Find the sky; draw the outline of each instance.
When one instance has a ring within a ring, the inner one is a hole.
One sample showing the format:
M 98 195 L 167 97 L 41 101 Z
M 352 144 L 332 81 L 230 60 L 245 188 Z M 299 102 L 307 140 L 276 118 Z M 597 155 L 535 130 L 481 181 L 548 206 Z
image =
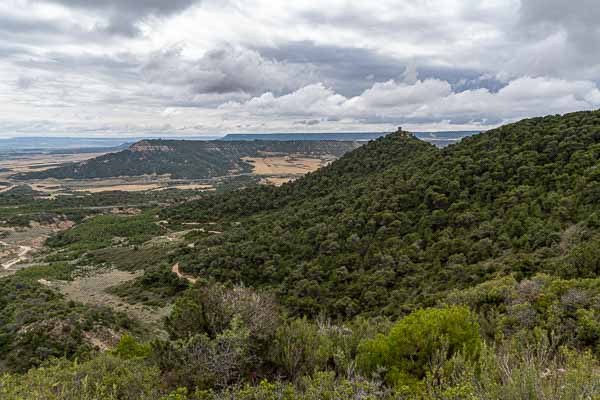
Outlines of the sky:
M 446 130 L 482 130 L 527 117 L 600 108 L 600 6 L 597 0 L 394 0 L 363 1 L 258 0 L 0 0 L 0 136 L 75 136 L 212 135 L 236 132 L 276 132 L 389 131 L 398 126 L 417 131 Z

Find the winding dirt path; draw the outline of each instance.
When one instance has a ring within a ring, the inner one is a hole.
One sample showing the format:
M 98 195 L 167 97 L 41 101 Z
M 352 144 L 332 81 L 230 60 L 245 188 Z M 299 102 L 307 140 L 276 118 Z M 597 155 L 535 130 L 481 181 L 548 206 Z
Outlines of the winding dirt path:
M 25 246 L 19 245 L 20 250 L 18 254 L 17 253 L 17 258 L 15 258 L 5 263 L 1 264 L 1 265 L 4 270 L 8 270 L 8 269 L 22 261 L 26 261 L 26 255 L 33 250 L 33 248 L 29 246 Z M 4 241 L 0 241 L 0 245 L 7 246 L 12 246 Z
M 193 278 L 182 273 L 181 273 L 179 265 L 179 263 L 177 263 L 172 266 L 172 272 L 176 274 L 179 277 L 187 280 L 191 283 L 193 284 L 197 282 L 197 278 Z

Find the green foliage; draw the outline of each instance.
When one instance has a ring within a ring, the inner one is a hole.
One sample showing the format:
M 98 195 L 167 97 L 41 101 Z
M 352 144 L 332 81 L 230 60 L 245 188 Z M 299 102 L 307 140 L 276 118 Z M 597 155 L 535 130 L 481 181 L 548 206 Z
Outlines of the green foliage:
M 457 354 L 448 362 L 436 364 L 435 372 L 427 376 L 425 389 L 414 398 L 427 399 L 489 399 L 493 400 L 512 399 L 555 400 L 597 399 L 600 395 L 600 364 L 589 352 L 575 352 L 564 348 L 557 350 L 541 336 L 541 339 L 526 345 L 517 341 L 504 343 L 497 349 L 484 346 L 477 361 L 469 361 L 461 354 Z
M 197 239 L 194 248 L 182 248 L 176 257 L 185 271 L 221 281 L 271 288 L 276 291 L 280 300 L 295 315 L 317 316 L 321 313 L 344 319 L 359 315 L 384 315 L 399 317 L 415 309 L 435 305 L 448 291 L 473 286 L 501 274 L 515 273 L 518 280 L 541 272 L 556 274 L 567 278 L 580 276 L 593 277 L 598 273 L 596 237 L 599 233 L 599 174 L 594 170 L 600 159 L 600 110 L 525 120 L 464 139 L 458 144 L 439 150 L 400 131 L 371 142 L 314 173 L 278 188 L 254 188 L 222 194 L 162 211 L 164 217 L 176 221 L 217 221 L 231 226 L 222 236 Z
M 52 265 L 35 267 L 0 280 L 0 369 L 29 373 L 1 377 L 0 390 L 4 397 L 77 398 L 197 400 L 204 399 L 534 399 L 600 399 L 598 355 L 600 351 L 600 271 L 598 265 L 600 239 L 600 174 L 596 171 L 600 156 L 600 111 L 526 120 L 489 131 L 441 151 L 401 131 L 367 144 L 325 168 L 280 188 L 262 187 L 217 194 L 162 210 L 160 218 L 169 218 L 168 229 L 184 229 L 183 222 L 203 223 L 205 230 L 184 234 L 181 245 L 146 242 L 166 232 L 150 209 L 135 217 L 102 216 L 89 218 L 48 242 L 56 247 Z M 144 269 L 145 276 L 111 290 L 130 301 L 164 305 L 176 299 L 165 326 L 169 336 L 144 345 L 127 335 L 108 353 L 95 358 L 92 345 L 98 333 L 136 331 L 132 322 L 107 309 L 66 302 L 58 293 L 36 282 L 41 278 L 70 279 L 79 263 L 113 265 L 126 270 Z M 28 211 L 41 217 L 48 206 L 54 218 L 62 214 L 55 203 L 34 204 L 35 193 L 22 188 L 4 197 L 21 206 L 0 208 L 0 216 L 26 221 Z M 189 289 L 168 270 L 177 261 L 186 274 L 199 274 L 199 281 Z M 92 199 L 85 197 L 80 201 L 91 208 L 80 215 L 93 215 Z M 143 383 L 125 387 L 126 377 Z M 53 357 L 65 358 L 57 364 L 45 364 Z M 65 360 L 76 358 L 84 360 L 80 365 Z
M 378 383 L 368 381 L 359 377 L 350 379 L 336 378 L 334 373 L 326 372 L 321 372 L 312 377 L 306 377 L 296 386 L 284 383 L 271 383 L 263 380 L 259 385 L 246 387 L 239 389 L 232 389 L 219 393 L 214 393 L 207 397 L 211 400 L 335 400 L 359 399 L 363 400 L 392 399 L 391 394 L 381 387 Z
M 251 289 L 240 287 L 228 288 L 222 285 L 216 284 L 191 288 L 184 295 L 177 299 L 172 312 L 166 322 L 166 327 L 173 338 L 184 338 L 199 334 L 206 334 L 211 337 L 215 337 L 230 327 L 235 320 L 242 324 L 249 330 L 249 334 L 256 343 L 267 344 L 274 334 L 280 322 L 278 307 L 271 295 L 257 293 Z
M 20 279 L 25 281 L 36 282 L 40 279 L 69 281 L 73 279 L 73 274 L 77 267 L 66 262 L 59 262 L 57 263 L 52 263 L 45 265 L 36 265 L 23 269 L 17 271 L 16 274 Z
M 466 307 L 450 307 L 440 309 L 427 309 L 415 311 L 395 324 L 387 336 L 380 335 L 374 339 L 363 342 L 360 346 L 357 360 L 359 366 L 365 373 L 370 374 L 376 373 L 380 367 L 386 369 L 386 382 L 398 385 L 414 382 L 425 377 L 435 356 L 447 359 L 461 351 L 470 359 L 476 358 L 481 346 L 481 339 L 479 335 L 479 326 L 474 315 Z
M 140 244 L 160 234 L 164 229 L 157 224 L 153 213 L 148 212 L 137 216 L 129 216 L 105 215 L 92 218 L 68 230 L 61 232 L 55 236 L 47 239 L 47 245 L 51 247 L 60 247 L 68 245 L 70 249 L 79 250 L 93 250 L 105 247 L 111 246 L 111 244 Z
M 131 246 L 116 247 L 112 246 L 93 250 L 87 253 L 89 259 L 92 264 L 108 264 L 120 270 L 130 271 L 143 270 L 162 270 L 170 266 L 170 255 L 172 248 L 162 245 L 149 245 L 147 246 Z
M 160 391 L 155 384 L 159 379 L 159 373 L 157 369 L 135 359 L 131 360 L 125 360 L 107 355 L 102 355 L 84 363 L 70 362 L 61 360 L 44 367 L 33 369 L 24 375 L 8 375 L 0 376 L 0 399 L 28 400 L 146 400 L 159 399 Z
M 151 344 L 143 344 L 139 343 L 136 339 L 129 335 L 123 335 L 118 343 L 112 351 L 112 354 L 123 359 L 129 360 L 134 359 L 144 359 L 148 357 L 151 353 Z
M 169 387 L 185 386 L 190 389 L 197 387 L 204 389 L 216 387 L 222 388 L 262 368 L 268 358 L 267 354 L 280 321 L 279 311 L 271 296 L 257 293 L 253 290 L 241 287 L 228 288 L 218 284 L 201 287 L 196 286 L 190 289 L 175 302 L 171 315 L 167 318 L 166 327 L 174 341 L 158 341 L 154 343 L 153 358 L 168 379 Z
M 460 304 L 468 306 L 478 314 L 483 333 L 490 340 L 513 336 L 518 333 L 530 336 L 538 327 L 550 333 L 556 345 L 565 345 L 582 349 L 590 349 L 600 355 L 600 311 L 597 306 L 600 301 L 600 279 L 576 279 L 566 280 L 544 275 L 537 275 L 530 279 L 518 282 L 512 277 L 499 278 L 468 289 L 452 292 L 444 302 L 451 304 Z
M 331 347 L 332 345 L 331 340 L 327 335 L 320 331 L 317 325 L 304 319 L 294 320 L 287 324 L 285 324 L 279 329 L 275 338 L 273 349 L 275 363 L 281 366 L 285 376 L 291 379 L 297 379 L 302 376 L 309 375 L 316 371 L 323 370 L 327 367 L 327 363 L 332 355 Z
M 6 370 L 23 372 L 53 357 L 66 357 L 70 359 L 86 357 L 95 352 L 95 346 L 89 337 L 105 336 L 107 333 L 128 330 L 139 333 L 142 329 L 124 314 L 114 312 L 110 308 L 99 306 L 93 307 L 66 301 L 58 293 L 34 280 L 41 269 L 46 267 L 40 267 L 37 271 L 30 272 L 25 270 L 14 275 L 0 280 L 0 371 Z
M 203 389 L 222 388 L 239 381 L 243 376 L 249 374 L 251 366 L 257 361 L 252 349 L 252 343 L 250 339 L 250 332 L 241 321 L 236 318 L 231 323 L 230 327 L 211 338 L 205 334 L 198 334 L 185 339 L 174 341 L 154 341 L 153 346 L 153 360 L 159 366 L 166 380 L 165 384 L 170 387 L 182 387 Z
M 168 268 L 164 267 L 145 269 L 143 276 L 131 281 L 109 288 L 107 292 L 120 296 L 130 303 L 134 304 L 138 303 L 142 303 L 149 306 L 164 306 L 189 287 L 187 280 L 180 278 Z M 135 253 L 131 255 L 135 256 Z

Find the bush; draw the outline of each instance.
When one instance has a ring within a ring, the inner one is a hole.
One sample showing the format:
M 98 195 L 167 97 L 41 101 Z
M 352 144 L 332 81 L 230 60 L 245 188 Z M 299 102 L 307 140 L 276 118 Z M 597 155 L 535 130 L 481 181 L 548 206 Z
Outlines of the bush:
M 377 372 L 379 368 L 385 368 L 385 374 L 386 382 L 393 385 L 408 383 L 415 383 L 419 380 L 423 379 L 430 370 L 431 364 L 434 357 L 448 359 L 461 351 L 470 359 L 476 357 L 481 346 L 481 339 L 479 333 L 479 326 L 474 315 L 467 307 L 447 307 L 439 309 L 426 309 L 415 311 L 395 324 L 387 336 L 379 335 L 374 339 L 365 341 L 360 345 L 357 360 L 359 368 L 367 374 L 372 374 Z
M 259 344 L 266 344 L 272 337 L 280 322 L 279 311 L 277 304 L 272 296 L 259 293 L 249 288 L 237 287 L 230 289 L 220 285 L 216 284 L 189 290 L 176 301 L 173 311 L 167 320 L 166 328 L 173 338 L 184 338 L 200 333 L 204 333 L 213 338 L 231 326 L 231 322 L 237 317 L 249 330 L 252 340 Z
M 495 400 L 512 399 L 555 400 L 598 399 L 600 395 L 600 364 L 589 352 L 575 352 L 563 348 L 557 354 L 544 335 L 540 335 L 537 341 L 524 345 L 515 340 L 502 344 L 496 348 L 483 346 L 479 359 L 474 362 L 466 360 L 462 354 L 457 354 L 434 374 L 429 374 L 426 379 L 427 389 L 423 395 L 423 399 L 486 399 Z
M 150 400 L 159 398 L 160 392 L 156 384 L 160 380 L 158 369 L 149 366 L 138 360 L 124 360 L 104 354 L 82 364 L 60 360 L 49 366 L 30 370 L 26 375 L 5 375 L 0 378 L 0 398 L 5 399 L 34 400 Z
M 112 350 L 112 354 L 121 358 L 129 360 L 132 359 L 145 359 L 150 355 L 151 351 L 151 346 L 148 344 L 143 344 L 136 341 L 136 339 L 129 335 L 123 335 L 120 340 L 116 347 Z
M 276 335 L 273 346 L 273 361 L 281 368 L 284 375 L 288 378 L 293 380 L 304 375 L 311 374 L 316 371 L 322 370 L 326 367 L 328 359 L 333 356 L 331 339 L 320 332 L 316 324 L 307 320 L 305 318 L 291 321 L 281 326 Z
M 249 369 L 257 363 L 256 357 L 251 351 L 251 343 L 249 339 L 249 332 L 237 318 L 232 323 L 231 328 L 219 333 L 215 338 L 211 338 L 205 334 L 199 334 L 186 339 L 175 341 L 157 341 L 153 343 L 153 360 L 162 371 L 167 387 L 185 387 L 192 390 L 196 388 L 204 390 L 215 388 L 223 388 L 231 384 L 239 383 L 242 377 L 249 374 Z

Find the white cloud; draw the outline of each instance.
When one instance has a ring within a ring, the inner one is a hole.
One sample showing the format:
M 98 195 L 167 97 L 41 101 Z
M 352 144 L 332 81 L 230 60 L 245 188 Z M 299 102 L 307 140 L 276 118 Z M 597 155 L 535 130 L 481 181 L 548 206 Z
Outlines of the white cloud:
M 424 123 L 431 124 L 441 121 L 467 123 L 485 128 L 499 120 L 508 120 L 545 114 L 560 113 L 600 107 L 600 92 L 594 82 L 584 81 L 568 81 L 557 79 L 524 77 L 512 81 L 498 92 L 492 92 L 486 89 L 478 89 L 452 93 L 449 83 L 438 80 L 420 80 L 411 85 L 391 81 L 375 84 L 359 96 L 347 98 L 320 84 L 310 85 L 290 94 L 277 97 L 270 92 L 243 102 L 231 102 L 220 107 L 225 110 L 246 114 L 268 116 L 272 118 L 295 118 L 300 116 L 325 119 L 331 118 L 352 119 L 359 123 L 390 121 L 389 124 L 398 123 Z
M 212 134 L 227 131 L 338 130 L 390 129 L 399 122 L 418 129 L 429 127 L 486 127 L 528 116 L 600 107 L 600 53 L 596 49 L 600 34 L 597 0 L 581 0 L 580 6 L 559 0 L 429 0 L 383 0 L 376 2 L 333 0 L 326 4 L 307 0 L 176 0 L 171 2 L 136 0 L 2 0 L 0 8 L 0 135 L 54 132 L 71 134 L 100 131 L 117 134 L 139 130 Z

